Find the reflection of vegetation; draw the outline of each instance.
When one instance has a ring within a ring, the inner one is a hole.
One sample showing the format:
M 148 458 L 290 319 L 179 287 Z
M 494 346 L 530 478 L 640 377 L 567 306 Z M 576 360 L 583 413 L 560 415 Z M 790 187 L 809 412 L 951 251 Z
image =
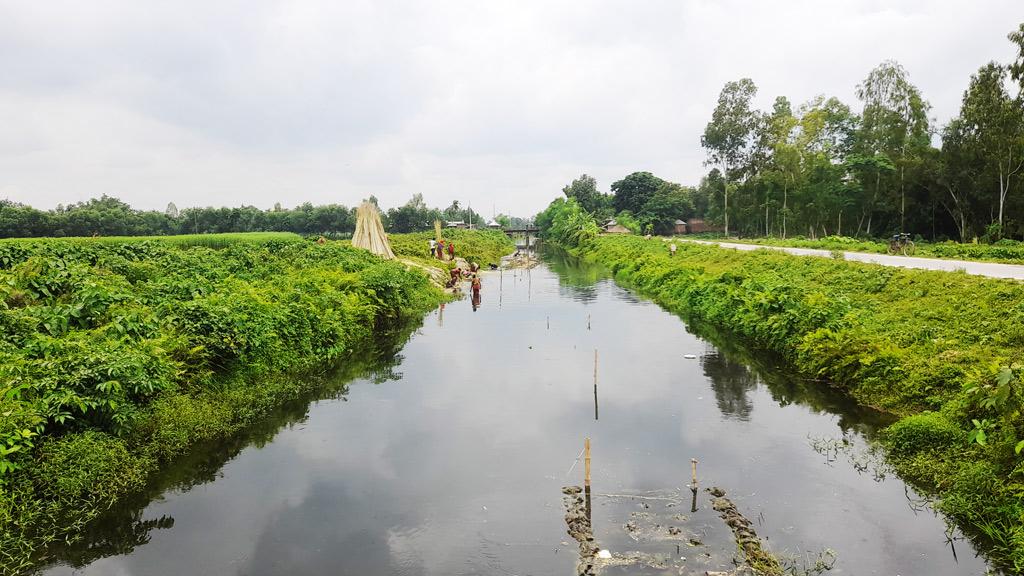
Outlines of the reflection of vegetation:
M 725 355 L 717 351 L 712 353 L 704 355 L 701 360 L 705 375 L 709 378 L 720 411 L 727 417 L 734 417 L 740 420 L 747 420 L 753 407 L 746 393 L 757 388 L 758 380 L 757 375 L 744 364 L 732 361 Z
M 135 549 L 148 543 L 151 539 L 150 532 L 157 529 L 168 529 L 173 527 L 174 519 L 166 515 L 147 520 L 141 520 L 142 510 L 135 510 L 127 517 L 117 522 L 98 523 L 88 528 L 79 545 L 72 547 L 60 559 L 74 567 L 82 567 L 104 557 L 127 554 Z
M 711 382 L 711 386 L 714 391 L 719 410 L 726 417 L 734 417 L 740 420 L 749 419 L 754 406 L 745 394 L 758 387 L 758 377 L 751 369 L 740 363 L 730 361 L 728 357 L 718 352 L 704 355 L 700 360 L 700 364 Z
M 585 302 L 593 302 L 597 296 L 596 285 L 601 281 L 609 278 L 610 276 L 606 267 L 598 264 L 585 262 L 556 247 L 549 247 L 544 250 L 542 257 L 544 261 L 552 271 L 558 274 L 560 287 L 565 293 L 578 300 Z
M 824 437 L 809 437 L 809 442 L 813 450 L 824 457 L 827 464 L 831 465 L 842 455 L 859 474 L 870 473 L 876 482 L 881 482 L 892 472 L 892 468 L 885 459 L 885 455 L 878 444 L 871 444 L 864 448 L 858 448 L 848 435 L 844 433 L 840 439 Z
M 221 469 L 248 446 L 262 447 L 270 442 L 282 429 L 305 419 L 311 402 L 323 399 L 344 397 L 348 391 L 348 385 L 353 379 L 364 378 L 378 383 L 384 374 L 391 374 L 402 359 L 397 353 L 419 325 L 419 321 L 410 321 L 387 331 L 380 339 L 356 353 L 334 368 L 318 375 L 309 375 L 299 378 L 307 391 L 283 405 L 248 428 L 219 440 L 198 445 L 166 467 L 148 483 L 145 489 L 122 498 L 114 506 L 84 528 L 73 544 L 57 543 L 34 560 L 36 564 L 64 562 L 77 567 L 86 565 L 100 558 L 127 553 L 149 542 L 151 530 L 171 528 L 175 520 L 168 516 L 143 521 L 142 516 L 150 502 L 169 490 L 187 491 L 197 486 L 216 480 Z
M 842 388 L 864 405 L 879 407 L 904 416 L 934 411 L 965 433 L 937 449 L 910 442 L 908 454 L 892 454 L 892 462 L 903 478 L 942 497 L 936 506 L 970 532 L 985 534 L 979 541 L 994 561 L 1024 572 L 1024 463 L 1016 448 L 1024 452 L 1020 414 L 1024 411 L 1024 367 L 1015 368 L 1023 338 L 1024 288 L 1011 282 L 949 273 L 872 266 L 840 260 L 796 257 L 771 251 L 741 252 L 685 242 L 674 259 L 667 256 L 662 243 L 635 237 L 601 237 L 586 246 L 584 257 L 610 266 L 617 280 L 627 281 L 665 307 L 727 329 L 752 345 L 774 352 L 802 375 L 782 391 L 799 390 L 814 399 L 813 389 Z M 915 431 L 936 424 L 937 420 L 916 421 Z M 972 446 L 967 432 L 980 428 L 985 434 L 974 433 Z
M 709 342 L 726 357 L 726 362 L 745 366 L 754 378 L 764 384 L 775 401 L 781 406 L 797 404 L 807 407 L 818 413 L 834 414 L 840 416 L 837 425 L 844 433 L 857 432 L 871 439 L 878 429 L 894 420 L 893 416 L 859 404 L 841 390 L 828 387 L 794 373 L 784 360 L 768 351 L 750 349 L 743 344 L 740 337 L 715 328 L 692 317 L 681 315 L 686 323 L 687 330 Z

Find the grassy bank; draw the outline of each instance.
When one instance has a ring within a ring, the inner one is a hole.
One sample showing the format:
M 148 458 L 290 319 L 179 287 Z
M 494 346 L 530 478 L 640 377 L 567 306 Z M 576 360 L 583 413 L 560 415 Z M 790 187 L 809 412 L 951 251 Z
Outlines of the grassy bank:
M 443 240 L 453 242 L 457 256 L 485 267 L 490 263 L 499 264 L 501 257 L 513 252 L 516 248 L 510 238 L 501 231 L 486 230 L 442 229 Z M 393 249 L 398 256 L 417 260 L 423 263 L 437 266 L 440 262 L 427 256 L 430 239 L 434 238 L 434 231 L 390 235 Z
M 443 295 L 421 273 L 334 241 L 324 245 L 278 237 L 255 241 L 226 240 L 215 249 L 188 241 L 120 241 L 36 240 L 7 241 L 0 248 L 0 415 L 0 573 L 17 573 L 39 560 L 40 549 L 55 538 L 74 538 L 79 527 L 126 493 L 139 489 L 156 469 L 198 442 L 226 436 L 259 420 L 272 409 L 307 392 L 314 380 L 284 376 L 341 363 L 373 338 L 378 328 L 418 315 L 438 303 Z
M 937 496 L 937 506 L 987 549 L 995 561 L 1016 572 L 1024 571 L 1024 464 L 1018 450 L 1024 447 L 1024 392 L 1021 385 L 1024 342 L 1024 284 L 949 273 L 897 269 L 836 260 L 798 257 L 767 251 L 745 253 L 702 245 L 682 244 L 672 259 L 661 241 L 632 237 L 599 237 L 583 243 L 577 252 L 610 268 L 617 279 L 635 287 L 666 308 L 727 329 L 756 346 L 780 354 L 796 369 L 818 380 L 821 386 L 840 386 L 860 402 L 903 416 L 883 434 L 893 463 L 904 478 Z
M 199 234 L 159 236 L 114 236 L 47 238 L 12 238 L 0 239 L 0 252 L 6 252 L 13 246 L 32 246 L 41 247 L 45 245 L 75 245 L 80 247 L 113 245 L 136 244 L 144 242 L 154 242 L 169 246 L 184 247 L 200 246 L 217 249 L 240 243 L 265 243 L 271 241 L 302 241 L 302 236 L 288 232 L 252 232 L 248 233 Z
M 914 256 L 961 260 L 987 261 L 1019 264 L 1024 263 L 1024 243 L 1011 240 L 1002 240 L 993 244 L 973 243 L 962 244 L 950 241 L 946 242 L 930 243 L 922 241 L 916 242 Z M 778 246 L 808 248 L 835 251 L 846 251 L 885 254 L 888 249 L 888 243 L 880 240 L 869 240 L 838 236 L 832 236 L 816 239 L 808 239 L 800 237 L 786 239 L 774 238 L 751 238 L 727 239 L 711 236 L 697 239 L 716 240 L 770 246 Z

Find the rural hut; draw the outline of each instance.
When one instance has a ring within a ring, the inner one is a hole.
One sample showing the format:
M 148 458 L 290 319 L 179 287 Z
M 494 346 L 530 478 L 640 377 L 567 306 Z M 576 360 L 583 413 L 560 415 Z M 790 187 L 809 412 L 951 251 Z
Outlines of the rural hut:
M 702 219 L 691 218 L 687 220 L 686 224 L 687 232 L 691 234 L 709 232 L 718 232 L 723 231 L 723 228 L 719 226 L 713 226 L 708 224 Z
M 352 246 L 365 249 L 386 259 L 396 259 L 395 255 L 385 234 L 379 212 L 376 206 L 365 200 L 357 209 L 357 217 L 355 230 L 352 240 Z
M 675 219 L 673 227 L 673 233 L 678 235 L 682 234 L 686 234 L 687 230 L 687 225 L 683 220 Z
M 630 234 L 631 232 L 628 228 L 618 223 L 614 219 L 610 219 L 603 227 L 603 231 L 606 233 L 615 234 Z

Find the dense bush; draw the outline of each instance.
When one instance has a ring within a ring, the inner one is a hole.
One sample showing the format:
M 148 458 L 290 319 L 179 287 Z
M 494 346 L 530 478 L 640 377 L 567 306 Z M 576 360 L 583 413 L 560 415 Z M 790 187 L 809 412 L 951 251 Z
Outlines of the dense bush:
M 1024 539 L 1024 400 L 1021 323 L 1024 319 L 1024 284 L 952 273 L 899 269 L 833 259 L 799 257 L 768 250 L 745 252 L 682 242 L 676 257 L 670 257 L 664 242 L 634 237 L 600 237 L 585 247 L 585 257 L 607 265 L 619 280 L 634 286 L 668 308 L 733 332 L 752 344 L 779 353 L 796 368 L 829 385 L 844 388 L 861 403 L 905 416 L 886 436 L 895 465 L 904 477 L 942 498 L 938 507 L 993 551 L 993 557 L 1018 572 L 1024 570 L 1024 548 L 1015 545 Z
M 966 437 L 961 428 L 940 413 L 930 411 L 906 417 L 889 427 L 886 431 L 888 443 L 894 453 L 901 456 L 910 456 L 920 452 L 938 450 L 945 450 L 963 444 Z
M 304 384 L 269 376 L 332 363 L 371 339 L 376 326 L 428 309 L 442 297 L 422 273 L 339 242 L 318 243 L 275 237 L 263 241 L 231 240 L 216 249 L 186 241 L 101 242 L 36 240 L 0 243 L 0 490 L 0 572 L 22 568 L 46 541 L 70 532 L 127 491 L 138 487 L 155 467 L 199 441 L 230 433 L 298 394 Z
M 567 199 L 559 198 L 553 201 L 542 213 L 538 214 L 536 221 L 543 238 L 555 244 L 571 250 L 585 246 L 597 237 L 600 230 L 592 215 L 585 211 L 575 198 L 571 197 Z

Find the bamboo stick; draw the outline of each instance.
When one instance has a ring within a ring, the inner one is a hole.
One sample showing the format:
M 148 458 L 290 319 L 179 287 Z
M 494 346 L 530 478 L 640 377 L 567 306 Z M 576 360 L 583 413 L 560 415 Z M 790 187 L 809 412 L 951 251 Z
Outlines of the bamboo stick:
M 591 460 L 590 439 L 588 436 L 585 440 L 585 445 L 584 449 L 585 457 L 585 478 L 584 483 L 585 487 L 589 490 L 591 483 Z

